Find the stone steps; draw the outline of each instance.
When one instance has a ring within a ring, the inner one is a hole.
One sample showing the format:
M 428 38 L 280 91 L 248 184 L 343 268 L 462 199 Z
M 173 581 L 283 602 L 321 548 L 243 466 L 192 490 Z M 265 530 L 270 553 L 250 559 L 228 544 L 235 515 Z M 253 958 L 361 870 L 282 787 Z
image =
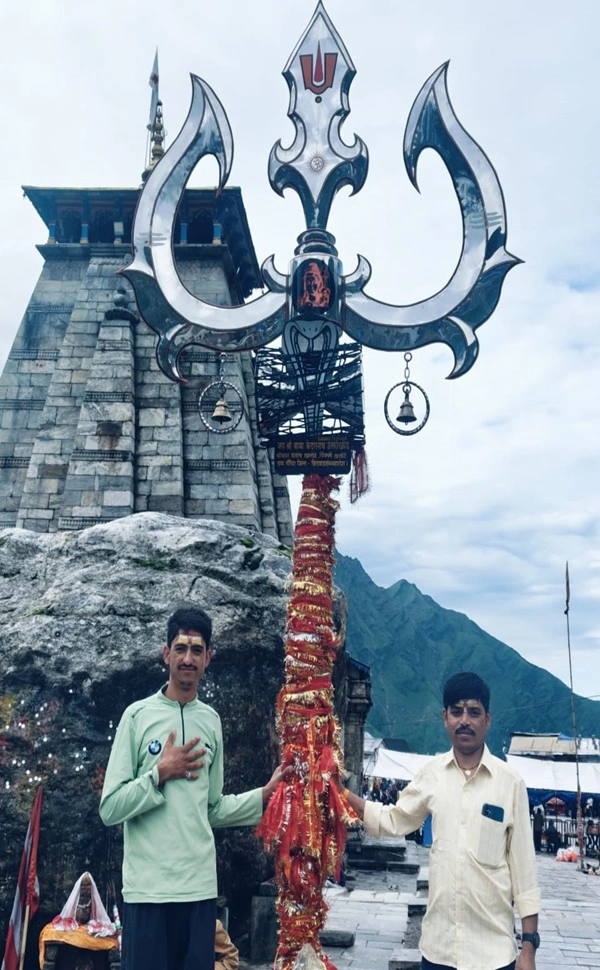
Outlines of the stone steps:
M 421 964 L 421 955 L 419 950 L 415 945 L 420 935 L 420 924 L 426 911 L 428 900 L 427 896 L 429 884 L 429 867 L 419 867 L 416 882 L 416 894 L 407 899 L 408 925 L 406 935 L 404 939 L 407 945 L 393 951 L 388 963 L 388 970 L 420 970 Z
M 421 955 L 419 949 L 406 949 L 402 948 L 394 951 L 388 965 L 389 970 L 420 970 L 421 966 Z
M 403 839 L 374 839 L 366 837 L 362 842 L 352 844 L 347 847 L 349 862 L 352 868 L 364 871 L 392 871 L 410 874 L 415 874 L 419 872 L 419 865 L 416 845 L 412 842 L 407 842 Z
M 339 948 L 346 948 L 354 945 L 355 941 L 355 933 L 351 929 L 341 928 L 325 927 L 319 934 L 319 940 L 324 947 Z

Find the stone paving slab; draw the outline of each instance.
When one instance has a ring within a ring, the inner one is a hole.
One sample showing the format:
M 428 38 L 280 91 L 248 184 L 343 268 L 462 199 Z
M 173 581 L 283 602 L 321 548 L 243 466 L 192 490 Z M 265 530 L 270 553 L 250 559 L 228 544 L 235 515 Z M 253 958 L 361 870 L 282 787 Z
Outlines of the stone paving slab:
M 538 856 L 538 871 L 542 896 L 542 911 L 540 919 L 540 934 L 542 938 L 542 945 L 538 951 L 537 970 L 558 970 L 558 966 L 584 970 L 596 970 L 600 965 L 600 877 L 583 874 L 576 863 L 558 863 L 552 856 Z
M 330 951 L 331 959 L 340 970 L 400 970 L 402 943 L 406 933 L 409 900 L 413 900 L 416 887 L 416 875 L 391 872 L 358 872 L 355 892 L 349 893 L 338 887 L 328 889 L 326 895 L 331 908 L 329 917 L 336 926 L 343 921 L 344 927 L 355 931 L 355 945 L 342 951 Z M 600 970 L 600 877 L 582 874 L 575 863 L 558 863 L 551 855 L 537 855 L 539 880 L 542 893 L 542 911 L 540 915 L 540 934 L 543 940 L 535 962 L 538 970 Z M 423 870 L 428 864 L 428 850 L 418 847 L 418 853 Z M 415 950 L 405 954 L 414 966 Z
M 330 908 L 327 925 L 338 926 L 342 924 L 355 932 L 355 945 L 344 950 L 326 950 L 338 970 L 387 970 L 394 955 L 402 947 L 408 920 L 408 902 L 413 899 L 416 883 L 414 874 L 379 871 L 375 872 L 358 871 L 356 887 L 351 893 L 339 887 L 328 887 L 325 895 Z
M 426 892 L 428 890 L 429 880 L 429 866 L 421 866 L 416 880 L 417 892 L 422 891 Z
M 327 951 L 337 970 L 407 970 L 416 966 L 417 950 L 402 953 L 408 920 L 408 900 L 414 896 L 417 877 L 413 874 L 380 871 L 357 873 L 356 890 L 349 892 L 340 887 L 328 887 L 325 894 L 330 908 L 327 926 L 355 932 L 355 946 Z M 540 932 L 542 944 L 537 956 L 535 970 L 600 970 L 600 876 L 582 875 L 575 863 L 558 863 L 551 855 L 537 855 L 539 880 L 542 893 L 542 911 L 540 915 Z M 270 966 L 258 966 L 242 960 L 242 970 L 271 970 Z M 428 850 L 417 847 L 422 867 L 428 866 Z

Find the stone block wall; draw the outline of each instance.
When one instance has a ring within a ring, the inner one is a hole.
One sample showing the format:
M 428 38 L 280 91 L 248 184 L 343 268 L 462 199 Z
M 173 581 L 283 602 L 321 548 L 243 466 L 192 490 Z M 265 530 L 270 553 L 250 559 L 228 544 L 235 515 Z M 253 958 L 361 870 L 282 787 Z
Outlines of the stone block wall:
M 72 262 L 65 258 L 45 264 L 6 362 L 0 383 L 0 525 L 15 525 L 34 444 L 43 422 L 43 414 L 49 386 L 58 360 L 85 266 L 82 262 Z
M 0 525 L 14 525 L 40 532 L 80 528 L 140 511 L 158 511 L 193 518 L 221 519 L 272 535 L 288 546 L 293 542 L 293 527 L 286 481 L 273 473 L 271 455 L 259 445 L 256 424 L 251 354 L 228 355 L 223 376 L 239 390 L 244 417 L 234 432 L 220 435 L 210 432 L 199 417 L 198 398 L 204 388 L 218 377 L 218 354 L 193 344 L 182 353 L 181 367 L 188 383 L 179 386 L 159 372 L 155 357 L 155 336 L 138 317 L 129 283 L 115 275 L 131 258 L 123 246 L 99 245 L 48 245 L 39 247 L 46 261 L 0 380 Z M 227 247 L 202 247 L 203 257 L 190 250 L 177 266 L 190 291 L 222 306 L 233 302 L 226 271 Z

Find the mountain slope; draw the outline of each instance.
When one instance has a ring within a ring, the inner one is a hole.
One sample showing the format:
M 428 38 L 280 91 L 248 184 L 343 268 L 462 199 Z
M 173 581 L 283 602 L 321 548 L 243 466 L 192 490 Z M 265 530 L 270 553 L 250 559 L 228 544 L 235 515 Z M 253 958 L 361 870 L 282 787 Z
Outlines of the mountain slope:
M 412 750 L 423 753 L 434 753 L 447 748 L 447 738 L 441 719 L 443 685 L 451 675 L 462 670 L 473 670 L 490 685 L 492 718 L 488 741 L 494 753 L 500 754 L 504 745 L 508 745 L 511 731 L 572 733 L 570 693 L 565 684 L 546 671 L 526 661 L 514 650 L 485 632 L 465 615 L 442 607 L 412 584 L 402 579 L 386 590 L 374 584 L 358 560 L 337 553 L 335 583 L 345 592 L 348 602 L 347 648 L 350 654 L 371 667 L 373 706 L 366 725 L 375 735 L 399 737 L 407 740 Z M 600 702 L 576 697 L 577 733 L 589 736 L 600 736 Z

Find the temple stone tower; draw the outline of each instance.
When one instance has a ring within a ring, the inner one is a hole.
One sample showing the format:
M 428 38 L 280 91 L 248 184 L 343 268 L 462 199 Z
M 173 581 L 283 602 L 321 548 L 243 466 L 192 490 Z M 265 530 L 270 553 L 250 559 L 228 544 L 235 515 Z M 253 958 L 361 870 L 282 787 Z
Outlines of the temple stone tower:
M 218 355 L 194 344 L 183 351 L 181 369 L 189 383 L 177 386 L 162 375 L 154 357 L 154 335 L 139 318 L 128 282 L 115 274 L 130 260 L 131 227 L 139 189 L 63 189 L 26 186 L 23 190 L 47 226 L 48 242 L 37 247 L 45 262 L 0 379 L 0 526 L 17 526 L 41 532 L 78 529 L 141 511 L 162 511 L 186 517 L 221 519 L 273 535 L 286 545 L 292 545 L 293 527 L 286 479 L 274 473 L 269 452 L 259 446 L 256 428 L 251 354 L 228 355 L 223 376 L 240 391 L 246 415 L 230 434 L 214 435 L 203 425 L 198 408 L 199 393 L 218 376 Z M 182 280 L 194 294 L 219 305 L 239 304 L 262 282 L 239 188 L 226 188 L 218 199 L 212 189 L 187 189 L 176 226 L 176 260 Z

